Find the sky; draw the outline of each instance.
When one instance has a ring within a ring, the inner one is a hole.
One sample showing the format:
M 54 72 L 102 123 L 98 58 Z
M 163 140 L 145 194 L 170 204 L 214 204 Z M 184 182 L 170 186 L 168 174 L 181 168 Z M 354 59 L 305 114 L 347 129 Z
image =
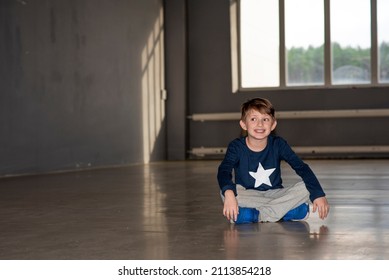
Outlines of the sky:
M 389 0 L 378 0 L 378 7 L 377 11 L 379 20 L 379 34 L 382 36 L 379 36 L 379 41 L 384 41 L 389 42 L 389 19 L 388 15 L 389 7 Z
M 285 13 L 286 45 L 288 48 L 292 46 L 298 47 L 319 46 L 324 43 L 324 0 L 285 0 Z M 331 37 L 333 42 L 335 41 L 339 43 L 343 46 L 362 47 L 370 47 L 370 0 L 331 0 Z M 386 15 L 389 10 L 389 0 L 377 0 L 377 4 L 379 41 L 385 41 L 389 42 L 389 17 Z M 254 17 L 258 17 L 258 10 L 253 6 L 258 5 L 273 5 L 279 1 L 259 0 L 243 0 L 251 3 L 253 8 L 248 10 Z M 266 19 L 262 19 L 262 22 L 271 22 L 274 17 L 271 13 L 261 13 L 261 16 L 269 17 Z

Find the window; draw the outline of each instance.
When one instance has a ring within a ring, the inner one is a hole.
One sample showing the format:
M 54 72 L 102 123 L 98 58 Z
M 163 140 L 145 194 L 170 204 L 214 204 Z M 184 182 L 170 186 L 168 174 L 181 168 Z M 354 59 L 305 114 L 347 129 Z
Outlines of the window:
M 331 0 L 330 5 L 331 24 L 330 27 L 331 32 L 332 74 L 332 78 L 333 84 L 357 84 L 370 83 L 371 72 L 370 69 L 371 62 L 370 57 L 371 42 L 370 5 L 370 0 Z
M 258 0 L 246 0 L 241 3 L 241 17 L 241 34 L 240 38 L 241 44 L 241 59 L 242 87 L 274 87 L 279 86 L 279 36 L 278 1 Z M 266 38 L 266 44 L 263 43 L 263 38 Z
M 323 86 L 327 87 L 369 85 L 376 85 L 389 83 L 389 18 L 387 14 L 389 7 L 389 0 L 280 0 L 276 1 L 260 0 L 237 0 L 232 2 L 237 8 L 231 9 L 233 29 L 238 28 L 235 37 L 235 55 L 233 54 L 234 65 L 239 69 L 234 72 L 235 86 L 241 89 L 266 88 L 318 87 Z
M 323 0 L 285 0 L 285 39 L 287 74 L 286 79 L 286 84 L 291 86 L 296 85 L 324 85 L 324 9 Z

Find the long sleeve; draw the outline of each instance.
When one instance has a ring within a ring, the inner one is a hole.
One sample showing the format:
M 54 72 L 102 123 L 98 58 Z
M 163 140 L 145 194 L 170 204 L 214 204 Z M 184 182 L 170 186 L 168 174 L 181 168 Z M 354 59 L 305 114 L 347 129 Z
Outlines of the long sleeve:
M 236 196 L 236 185 L 233 181 L 233 172 L 234 168 L 239 160 L 239 157 L 236 146 L 232 141 L 228 146 L 225 157 L 224 158 L 220 165 L 219 164 L 217 178 L 220 189 L 223 195 L 226 190 L 233 190 Z
M 282 157 L 302 179 L 306 186 L 310 194 L 310 200 L 313 202 L 316 198 L 326 196 L 316 176 L 310 167 L 304 161 L 300 159 L 286 142 L 285 140 L 280 140 L 280 147 L 281 145 L 280 152 Z

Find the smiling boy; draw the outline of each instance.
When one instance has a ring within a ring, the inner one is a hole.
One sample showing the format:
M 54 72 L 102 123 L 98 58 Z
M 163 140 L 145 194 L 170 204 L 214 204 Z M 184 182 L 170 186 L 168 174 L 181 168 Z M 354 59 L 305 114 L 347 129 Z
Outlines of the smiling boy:
M 297 156 L 286 141 L 282 138 L 272 134 L 277 125 L 274 108 L 269 100 L 261 98 L 255 98 L 244 103 L 241 108 L 241 116 L 240 125 L 243 130 L 247 132 L 247 136 L 236 139 L 230 142 L 225 156 L 218 169 L 217 178 L 224 203 L 223 214 L 228 220 L 237 224 L 259 222 L 275 222 L 281 220 L 303 220 L 309 216 L 309 202 L 313 204 L 313 212 L 317 211 L 320 218 L 325 220 L 329 211 L 329 206 L 323 190 L 318 180 L 310 167 Z M 281 161 L 286 161 L 303 180 L 292 186 L 286 187 L 282 186 L 281 169 Z

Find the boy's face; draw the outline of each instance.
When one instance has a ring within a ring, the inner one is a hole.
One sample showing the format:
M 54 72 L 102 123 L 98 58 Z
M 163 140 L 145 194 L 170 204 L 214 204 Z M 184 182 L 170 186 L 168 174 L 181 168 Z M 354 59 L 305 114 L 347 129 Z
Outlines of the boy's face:
M 263 114 L 258 111 L 254 110 L 250 110 L 247 114 L 245 119 L 240 121 L 241 128 L 247 131 L 249 137 L 253 138 L 257 140 L 261 140 L 266 139 L 275 128 L 277 124 L 277 122 L 272 116 L 267 114 Z

